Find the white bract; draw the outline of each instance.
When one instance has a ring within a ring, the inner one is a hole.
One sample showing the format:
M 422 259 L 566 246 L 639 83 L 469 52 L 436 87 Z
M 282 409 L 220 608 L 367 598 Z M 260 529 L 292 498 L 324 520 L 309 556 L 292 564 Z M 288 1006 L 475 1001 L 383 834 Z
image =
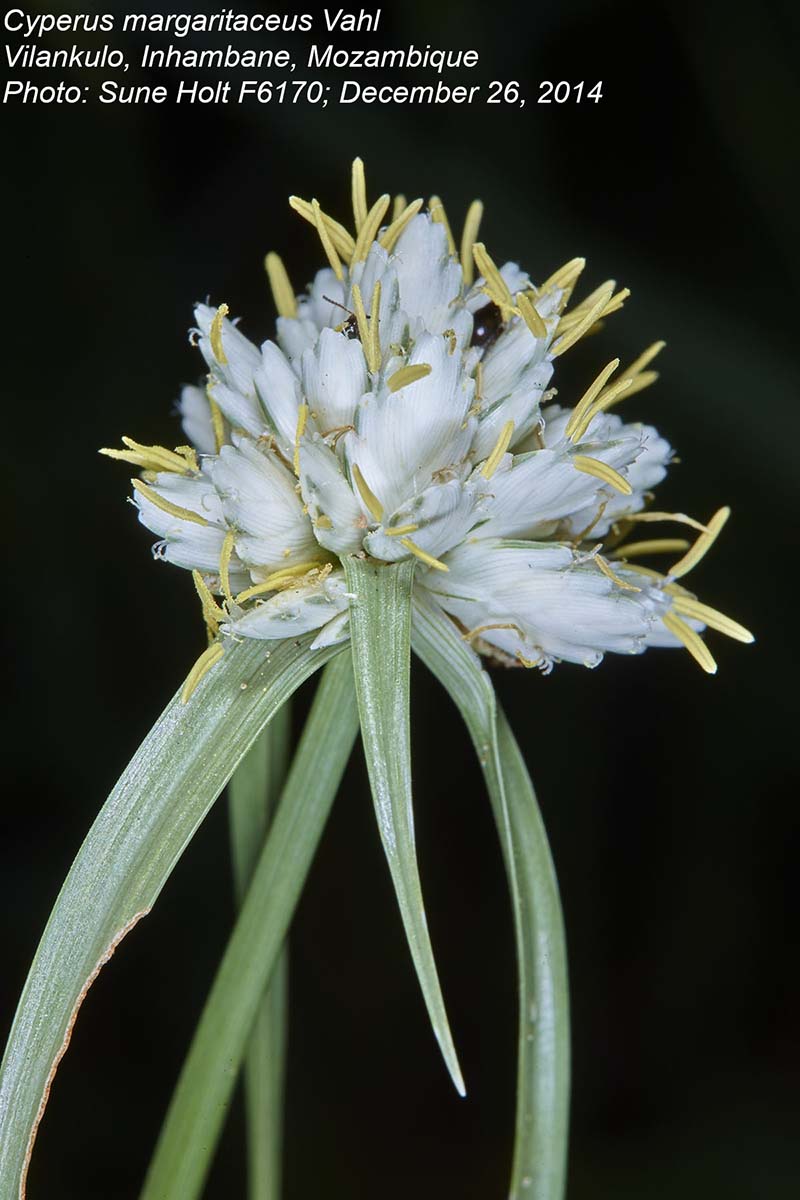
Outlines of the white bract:
M 141 522 L 157 535 L 156 556 L 192 571 L 212 642 L 190 677 L 188 692 L 223 653 L 227 638 L 276 639 L 318 629 L 318 646 L 347 639 L 349 603 L 340 559 L 361 554 L 382 562 L 416 559 L 415 583 L 453 619 L 476 650 L 504 663 L 548 670 L 561 660 L 595 667 L 607 651 L 637 655 L 650 645 L 685 646 L 708 672 L 716 665 L 699 633 L 708 625 L 742 641 L 753 640 L 747 630 L 700 602 L 677 581 L 704 555 L 729 515 L 723 508 L 706 524 L 651 509 L 652 489 L 665 476 L 673 451 L 652 426 L 625 422 L 611 407 L 654 381 L 649 365 L 664 344 L 656 343 L 624 370 L 611 361 L 571 408 L 554 402 L 554 360 L 625 301 L 610 280 L 573 308 L 567 308 L 584 261 L 576 258 L 538 285 L 513 262 L 499 268 L 477 239 L 481 205 L 471 205 L 459 250 L 439 200 L 396 203 L 388 220 L 389 196 L 368 207 L 360 160 L 353 168 L 354 235 L 312 204 L 292 198 L 292 206 L 316 228 L 328 261 L 303 296 L 296 297 L 279 257 L 269 254 L 266 266 L 279 314 L 275 339 L 255 346 L 228 317 L 228 307 L 197 306 L 194 338 L 209 370 L 204 387 L 185 387 L 179 404 L 188 445 L 172 451 L 124 440 L 125 450 L 105 452 L 144 469 L 133 485 Z M 649 521 L 673 521 L 698 531 L 693 545 L 676 538 L 639 539 L 635 531 Z M 663 574 L 636 564 L 650 553 L 676 557 Z

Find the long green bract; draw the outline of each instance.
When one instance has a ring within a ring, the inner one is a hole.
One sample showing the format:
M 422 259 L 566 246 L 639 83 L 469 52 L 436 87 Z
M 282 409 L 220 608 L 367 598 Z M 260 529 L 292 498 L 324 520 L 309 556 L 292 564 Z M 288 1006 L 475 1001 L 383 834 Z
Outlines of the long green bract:
M 527 769 L 512 732 L 498 706 L 490 679 L 450 619 L 419 591 L 413 603 L 412 647 L 451 695 L 468 727 L 483 770 L 501 840 L 512 902 L 519 969 L 518 1079 L 515 1142 L 509 1200 L 561 1200 L 565 1186 L 570 1070 L 568 985 L 565 937 L 556 877 L 543 824 Z
M 66 878 L 43 935 L 22 994 L 0 1070 L 0 1200 L 24 1198 L 26 1176 L 34 1141 L 56 1068 L 67 1046 L 80 1004 L 94 979 L 125 934 L 150 910 L 191 837 L 253 741 L 282 704 L 304 680 L 335 654 L 340 647 L 311 651 L 312 634 L 278 643 L 248 642 L 230 646 L 185 706 L 174 696 L 144 740 L 97 817 Z
M 353 664 L 363 743 L 379 831 L 391 873 L 408 943 L 434 1032 L 456 1088 L 462 1096 L 465 1090 L 446 1014 L 427 926 L 416 855 L 411 784 L 410 724 L 410 647 L 411 603 L 414 574 L 414 560 L 385 565 L 353 557 L 344 560 L 348 589 L 351 593 L 350 618 Z
M 359 727 L 350 660 L 348 652 L 329 665 L 321 681 L 271 827 L 253 874 L 248 892 L 206 1002 L 168 1112 L 142 1194 L 142 1200 L 196 1200 L 202 1190 L 258 1008 L 278 956 Z
M 285 944 L 278 958 L 268 987 L 260 1003 L 250 1036 L 244 1066 L 249 1200 L 278 1200 L 281 1188 L 283 1104 L 287 1035 L 288 999 L 288 950 Z M 287 701 L 260 735 L 237 769 L 229 784 L 229 814 L 232 861 L 237 907 L 243 903 L 285 781 L 291 732 L 291 704 Z

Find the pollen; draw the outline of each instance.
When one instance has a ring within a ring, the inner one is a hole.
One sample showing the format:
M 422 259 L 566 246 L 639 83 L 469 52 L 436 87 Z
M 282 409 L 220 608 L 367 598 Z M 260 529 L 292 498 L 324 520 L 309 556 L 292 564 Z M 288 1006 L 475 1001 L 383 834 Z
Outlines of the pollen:
M 493 449 L 482 467 L 481 472 L 486 479 L 490 479 L 495 472 L 508 448 L 512 438 L 515 426 L 513 421 L 508 421 L 504 425 Z
M 220 554 L 219 572 L 222 590 L 225 597 L 229 603 L 233 603 L 233 596 L 231 591 L 230 578 L 230 564 L 235 542 L 235 535 L 233 530 L 229 530 L 225 536 Z
M 222 303 L 217 310 L 212 320 L 210 330 L 210 341 L 213 354 L 217 361 L 221 365 L 227 365 L 228 360 L 224 350 L 222 334 L 223 326 L 223 322 L 229 311 L 228 304 Z
M 632 494 L 633 489 L 627 480 L 617 471 L 606 463 L 592 457 L 581 455 L 575 455 L 572 459 L 572 463 L 575 468 L 583 473 L 593 476 L 603 481 L 624 495 Z
M 301 440 L 305 431 L 309 414 L 309 406 L 306 404 L 300 404 L 298 408 L 298 416 L 295 437 L 293 461 L 293 467 L 295 475 L 299 478 L 300 472 L 300 446 Z

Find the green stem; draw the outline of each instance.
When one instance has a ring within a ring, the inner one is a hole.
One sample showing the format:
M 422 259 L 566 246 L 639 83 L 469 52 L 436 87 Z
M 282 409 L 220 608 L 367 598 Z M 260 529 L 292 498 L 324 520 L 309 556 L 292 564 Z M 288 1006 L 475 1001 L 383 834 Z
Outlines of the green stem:
M 265 842 L 245 900 L 208 997 L 168 1112 L 142 1192 L 142 1200 L 195 1200 L 201 1193 L 261 999 L 271 976 L 354 741 L 358 727 L 350 654 L 342 653 L 324 672 L 269 835 Z
M 247 1048 L 244 1071 L 248 1172 L 248 1194 L 251 1200 L 278 1200 L 281 1187 L 281 1155 L 286 1047 L 288 972 L 288 947 L 284 943 L 268 987 L 261 1001 Z M 267 727 L 238 768 L 229 785 L 229 811 L 232 861 L 237 907 L 243 903 L 286 777 L 291 731 L 291 704 L 287 702 Z
M 496 698 L 489 677 L 450 619 L 420 593 L 415 598 L 412 632 L 413 648 L 452 696 L 469 730 L 484 773 L 501 842 L 512 901 L 518 962 L 519 996 L 517 1101 L 514 1152 L 509 1200 L 560 1200 L 565 1188 L 570 1081 L 569 1006 L 565 934 L 556 877 L 545 830 L 525 763 Z

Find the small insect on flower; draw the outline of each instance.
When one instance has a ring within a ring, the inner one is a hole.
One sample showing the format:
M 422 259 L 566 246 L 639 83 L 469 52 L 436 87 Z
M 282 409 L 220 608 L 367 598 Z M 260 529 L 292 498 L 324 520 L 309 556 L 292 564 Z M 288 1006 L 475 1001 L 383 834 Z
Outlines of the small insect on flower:
M 123 439 L 124 449 L 102 451 L 142 470 L 133 495 L 141 522 L 157 536 L 158 558 L 193 572 L 211 645 L 191 674 L 186 697 L 223 653 L 229 638 L 277 639 L 314 630 L 319 647 L 349 638 L 349 601 L 341 561 L 353 554 L 384 562 L 415 560 L 415 587 L 452 620 L 477 652 L 508 666 L 538 667 L 546 673 L 563 661 L 595 667 L 607 652 L 638 654 L 650 646 L 685 647 L 707 673 L 717 666 L 701 634 L 709 628 L 746 643 L 753 635 L 687 590 L 683 582 L 713 544 L 729 516 L 724 507 L 706 522 L 649 507 L 674 455 L 668 442 L 650 425 L 626 421 L 613 409 L 658 378 L 650 365 L 664 344 L 656 341 L 624 369 L 612 358 L 571 406 L 553 402 L 555 360 L 621 308 L 629 293 L 609 279 L 573 305 L 585 260 L 575 257 L 538 283 L 515 261 L 498 265 L 478 237 L 483 208 L 471 204 L 458 246 L 441 200 L 396 201 L 389 220 L 390 196 L 368 203 L 363 164 L 353 167 L 353 223 L 349 229 L 312 202 L 291 197 L 291 206 L 314 228 L 327 263 L 298 295 L 278 254 L 267 254 L 266 267 L 278 315 L 274 338 L 254 345 L 229 317 L 227 305 L 197 305 L 195 337 L 208 371 L 200 386 L 183 389 L 180 405 L 187 445 L 171 450 Z M 691 528 L 697 538 L 639 538 L 639 526 L 651 521 Z M 660 554 L 671 562 L 662 573 L 639 560 Z

